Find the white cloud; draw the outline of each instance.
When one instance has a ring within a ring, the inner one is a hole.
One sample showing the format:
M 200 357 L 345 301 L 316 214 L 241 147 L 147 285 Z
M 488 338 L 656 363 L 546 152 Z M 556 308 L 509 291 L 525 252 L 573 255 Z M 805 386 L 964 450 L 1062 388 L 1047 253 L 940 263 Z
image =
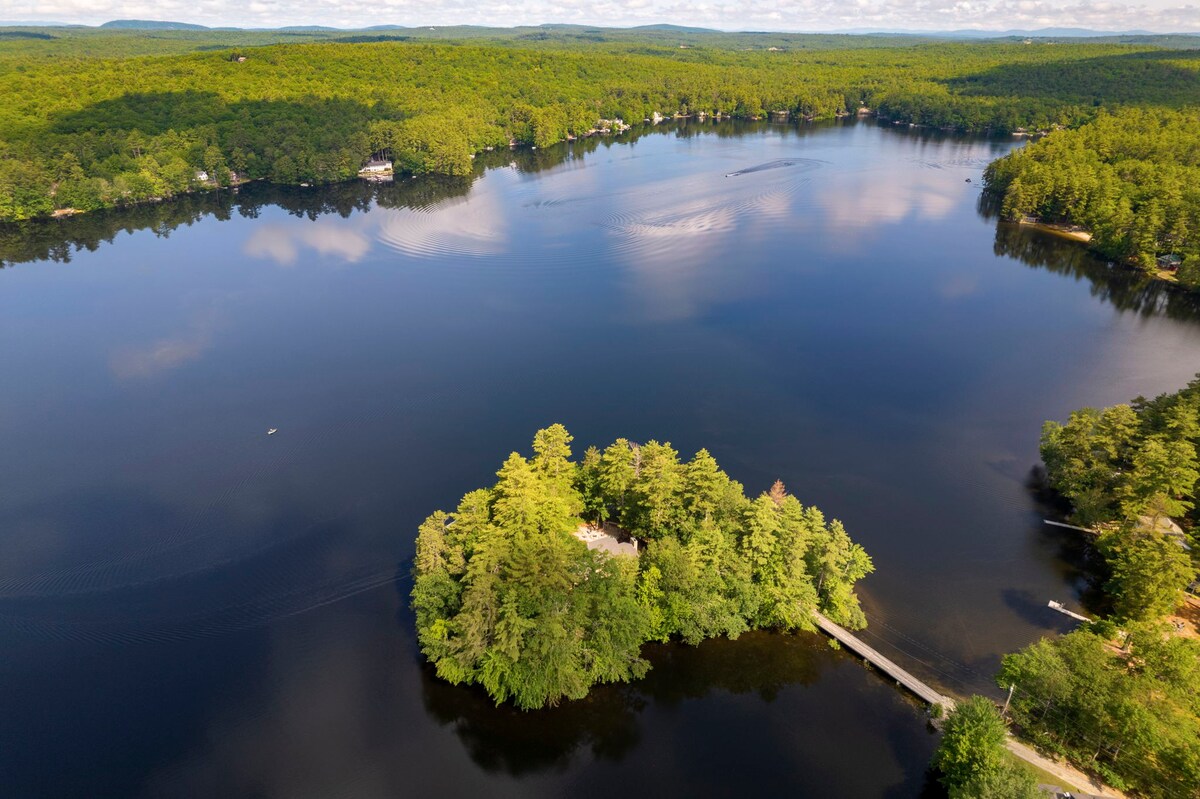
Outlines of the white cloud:
M 516 3 L 503 0 L 434 0 L 423 4 L 410 0 L 312 0 L 303 4 L 273 0 L 255 0 L 249 3 L 232 0 L 198 0 L 188 4 L 173 0 L 0 0 L 0 19 L 47 19 L 94 24 L 116 18 L 174 19 L 204 24 L 261 27 L 300 24 L 323 24 L 349 28 L 389 23 L 409 26 L 469 24 L 504 26 L 558 22 L 604 25 L 630 25 L 665 22 L 727 29 L 826 30 L 861 28 L 916 29 L 1082 27 L 1107 30 L 1140 29 L 1161 31 L 1200 30 L 1200 5 L 1172 0 L 1145 0 L 1141 2 L 1106 2 L 1102 0 L 825 0 L 729 0 L 714 2 L 685 2 L 681 0 L 602 0 L 569 3 L 541 0 Z

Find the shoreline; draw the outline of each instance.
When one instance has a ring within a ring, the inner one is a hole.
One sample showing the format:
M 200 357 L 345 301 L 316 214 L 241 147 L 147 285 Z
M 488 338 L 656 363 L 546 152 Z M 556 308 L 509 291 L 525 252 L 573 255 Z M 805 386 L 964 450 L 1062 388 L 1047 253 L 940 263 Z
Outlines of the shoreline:
M 1063 223 L 1048 223 L 1035 218 L 1026 217 L 1010 222 L 1021 227 L 1041 231 L 1055 236 L 1087 245 L 1090 251 L 1099 255 L 1098 251 L 1092 247 L 1093 233 L 1082 226 Z M 1158 281 L 1190 291 L 1181 285 L 1174 272 L 1159 268 L 1148 271 L 1129 261 L 1124 262 L 1108 261 L 1110 267 L 1120 266 L 1126 269 L 1143 275 L 1149 279 Z
M 1048 232 L 1060 237 L 1087 244 L 1091 243 L 1093 236 L 1091 232 L 1080 226 L 1061 223 L 1049 223 L 1033 218 L 1025 217 L 1016 221 L 1020 226 Z
M 640 133 L 671 121 L 695 120 L 701 123 L 731 121 L 777 123 L 783 121 L 800 125 L 824 122 L 839 122 L 845 119 L 864 120 L 873 118 L 881 124 L 906 125 L 910 128 L 936 130 L 990 138 L 999 132 L 990 128 L 963 130 L 952 127 L 935 127 L 884 116 L 874 110 L 859 109 L 857 113 L 843 112 L 828 116 L 787 112 L 770 112 L 766 115 L 744 117 L 734 114 L 697 112 L 685 114 L 677 113 L 646 118 L 642 123 L 628 124 L 620 120 L 600 120 L 611 124 L 609 128 L 594 128 L 586 133 L 571 135 L 548 146 L 557 146 L 592 138 L 614 138 L 631 131 Z M 47 213 L 20 219 L 0 218 L 0 228 L 31 222 L 55 222 L 99 211 L 106 211 L 168 202 L 182 197 L 227 190 L 254 183 L 266 183 L 283 187 L 305 188 L 336 185 L 370 178 L 360 175 L 353 177 L 321 182 L 279 183 L 265 177 L 239 179 L 225 186 L 204 182 L 164 197 L 153 197 L 138 201 L 106 203 L 94 209 L 56 208 Z M 393 180 L 423 177 L 455 177 L 441 172 L 413 172 L 395 169 Z M 528 142 L 509 142 L 508 150 L 524 149 L 539 150 L 538 146 Z M 503 147 L 487 147 L 471 154 L 471 160 Z M 1011 132 L 1013 136 L 1035 136 L 1043 133 L 1018 131 Z

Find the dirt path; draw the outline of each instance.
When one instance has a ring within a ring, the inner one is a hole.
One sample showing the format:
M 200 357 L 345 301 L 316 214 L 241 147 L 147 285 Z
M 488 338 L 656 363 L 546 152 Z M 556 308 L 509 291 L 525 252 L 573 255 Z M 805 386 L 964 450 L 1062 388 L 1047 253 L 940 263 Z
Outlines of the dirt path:
M 1070 785 L 1077 786 L 1086 786 L 1086 789 L 1100 795 L 1117 799 L 1127 799 L 1125 794 L 1092 778 L 1068 764 L 1044 756 L 1031 747 L 1019 741 L 1010 735 L 1007 742 L 1007 748 L 1017 757 L 1061 779 Z

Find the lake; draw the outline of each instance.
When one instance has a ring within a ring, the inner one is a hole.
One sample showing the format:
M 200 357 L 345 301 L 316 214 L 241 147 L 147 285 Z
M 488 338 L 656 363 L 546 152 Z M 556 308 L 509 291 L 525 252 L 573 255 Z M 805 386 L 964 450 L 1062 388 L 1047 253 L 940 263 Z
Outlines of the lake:
M 654 668 L 642 683 L 597 688 L 586 700 L 531 714 L 493 707 L 483 693 L 434 681 L 417 653 L 407 597 L 415 528 L 427 514 L 488 483 L 509 451 L 526 451 L 537 428 L 560 421 L 575 435 L 575 452 L 619 438 L 668 440 L 686 456 L 703 446 L 754 494 L 780 479 L 803 501 L 840 520 L 873 557 L 877 572 L 861 584 L 870 642 L 947 692 L 999 694 L 990 679 L 1003 653 L 1071 627 L 1046 601 L 1086 608 L 1087 580 L 1079 541 L 1041 523 L 1050 513 L 1030 487 L 1041 423 L 1083 405 L 1104 405 L 1179 388 L 1200 368 L 1200 313 L 1193 299 L 1098 263 L 1078 244 L 999 222 L 980 193 L 982 169 L 1016 143 L 918 132 L 865 122 L 821 125 L 685 124 L 540 150 L 484 154 L 473 180 L 414 179 L 307 189 L 258 186 L 0 232 L 0 468 L 0 774 L 6 796 L 211 796 L 324 797 L 608 795 L 631 788 L 661 796 L 797 795 L 819 797 L 936 797 L 925 765 L 937 742 L 916 702 L 819 636 L 767 634 L 646 650 Z

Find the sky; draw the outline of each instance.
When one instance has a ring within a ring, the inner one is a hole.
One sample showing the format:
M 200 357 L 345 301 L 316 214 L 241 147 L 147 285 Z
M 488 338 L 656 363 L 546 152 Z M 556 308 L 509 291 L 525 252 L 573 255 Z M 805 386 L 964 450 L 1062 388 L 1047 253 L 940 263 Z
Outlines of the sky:
M 464 24 L 503 26 L 567 23 L 613 26 L 668 23 L 736 30 L 824 31 L 866 28 L 874 29 L 945 30 L 975 28 L 992 30 L 1079 27 L 1101 30 L 1200 31 L 1200 0 L 1143 0 L 1139 2 L 1111 2 L 1104 0 L 586 0 L 309 0 L 299 3 L 292 0 L 0 0 L 0 21 L 29 20 L 97 24 L 113 19 L 149 19 L 182 21 L 214 26 L 263 27 L 304 24 L 356 27 L 385 24 L 410 26 Z

